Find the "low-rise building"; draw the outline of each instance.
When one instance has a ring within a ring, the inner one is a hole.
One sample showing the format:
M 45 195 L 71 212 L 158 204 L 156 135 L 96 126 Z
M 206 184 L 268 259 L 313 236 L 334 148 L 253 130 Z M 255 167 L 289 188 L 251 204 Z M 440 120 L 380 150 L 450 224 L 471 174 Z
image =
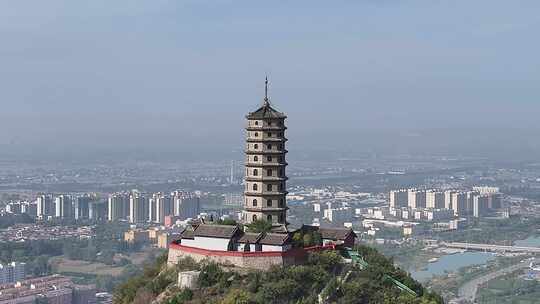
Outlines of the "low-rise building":
M 95 286 L 91 285 L 86 286 L 76 285 L 68 278 L 56 275 L 24 280 L 14 284 L 10 284 L 0 285 L 0 304 L 32 304 L 39 303 L 62 304 L 96 304 L 96 290 Z
M 135 229 L 131 229 L 131 230 L 124 232 L 124 241 L 128 242 L 129 243 L 148 243 L 150 239 L 149 236 L 149 231 L 147 230 Z
M 454 214 L 452 210 L 446 209 L 428 209 L 424 210 L 424 218 L 429 221 L 434 221 L 450 219 L 454 217 Z

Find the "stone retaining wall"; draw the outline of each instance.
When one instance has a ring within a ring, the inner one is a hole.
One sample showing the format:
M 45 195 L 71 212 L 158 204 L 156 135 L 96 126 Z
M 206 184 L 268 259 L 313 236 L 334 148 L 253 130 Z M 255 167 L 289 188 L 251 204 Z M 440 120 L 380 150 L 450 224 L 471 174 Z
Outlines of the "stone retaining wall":
M 190 257 L 199 262 L 205 260 L 210 260 L 220 264 L 253 269 L 265 270 L 269 269 L 272 265 L 285 266 L 301 264 L 305 261 L 307 254 L 305 250 L 300 248 L 296 248 L 285 252 L 276 251 L 270 252 L 248 252 L 226 251 L 209 250 L 185 246 L 173 243 L 170 246 L 168 256 L 168 265 L 171 266 L 177 263 L 180 258 Z

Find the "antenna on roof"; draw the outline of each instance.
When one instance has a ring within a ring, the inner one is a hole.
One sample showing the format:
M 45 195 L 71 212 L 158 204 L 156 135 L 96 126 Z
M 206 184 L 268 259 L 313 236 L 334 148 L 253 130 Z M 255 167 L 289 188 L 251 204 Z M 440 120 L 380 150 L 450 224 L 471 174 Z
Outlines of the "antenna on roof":
M 264 105 L 269 105 L 268 92 L 268 78 L 266 75 L 265 80 L 265 92 Z

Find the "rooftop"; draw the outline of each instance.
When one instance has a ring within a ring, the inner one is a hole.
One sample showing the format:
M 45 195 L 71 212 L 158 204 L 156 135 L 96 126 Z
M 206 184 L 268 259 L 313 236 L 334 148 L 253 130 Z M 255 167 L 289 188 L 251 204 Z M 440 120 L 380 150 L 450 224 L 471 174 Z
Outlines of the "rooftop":
M 237 226 L 225 225 L 202 224 L 195 228 L 193 234 L 194 236 L 203 237 L 231 238 L 236 234 L 239 230 Z
M 265 100 L 264 104 L 260 108 L 253 112 L 249 113 L 246 117 L 249 119 L 268 119 L 266 118 L 283 119 L 287 116 L 283 113 L 278 111 L 272 107 L 268 101 L 269 100 Z
M 263 234 L 261 233 L 252 233 L 246 232 L 248 233 L 244 233 L 242 237 L 237 241 L 240 243 L 248 243 L 252 244 L 256 243 L 262 238 Z
M 290 234 L 286 233 L 267 233 L 259 242 L 260 244 L 269 245 L 283 245 L 290 241 Z
M 255 111 L 250 113 L 246 116 L 248 120 L 249 119 L 268 119 L 266 118 L 282 119 L 287 118 L 285 114 L 274 109 L 270 104 L 268 97 L 268 80 L 266 77 L 265 84 L 265 95 L 263 104 L 260 108 Z
M 337 240 L 345 240 L 351 233 L 355 234 L 354 233 L 351 229 L 337 228 L 319 228 L 318 232 L 322 235 L 320 236 L 324 239 Z

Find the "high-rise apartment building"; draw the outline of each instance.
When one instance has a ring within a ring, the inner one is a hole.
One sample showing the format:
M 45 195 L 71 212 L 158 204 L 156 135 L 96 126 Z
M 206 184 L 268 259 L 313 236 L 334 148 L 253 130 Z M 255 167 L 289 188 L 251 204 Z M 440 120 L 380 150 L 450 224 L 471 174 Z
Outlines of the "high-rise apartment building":
M 473 191 L 477 191 L 478 192 L 482 195 L 489 194 L 493 194 L 500 193 L 500 191 L 499 187 L 481 186 L 475 186 L 474 188 L 473 186 Z
M 24 263 L 13 262 L 6 264 L 0 264 L 0 285 L 2 284 L 11 283 L 23 280 L 26 276 L 25 271 L 26 264 Z
M 37 206 L 37 216 L 41 218 L 46 218 L 46 217 L 55 215 L 54 209 L 53 198 L 51 195 L 41 194 L 39 195 L 38 195 L 36 200 Z
M 121 193 L 116 193 L 109 195 L 108 200 L 108 213 L 107 217 L 109 221 L 115 221 L 128 218 L 129 217 L 130 203 L 130 194 L 126 192 L 119 192 Z
M 458 216 L 462 216 L 466 214 L 467 214 L 468 210 L 467 209 L 467 193 L 463 192 L 453 192 L 451 195 L 452 207 L 451 209 L 453 210 L 455 215 Z
M 173 200 L 171 196 L 160 193 L 155 193 L 150 200 L 150 221 L 157 223 L 161 223 L 163 224 L 165 220 L 165 216 L 172 215 L 173 213 Z
M 75 198 L 73 205 L 74 209 L 74 215 L 75 219 L 88 219 L 89 217 L 89 204 L 92 198 L 88 195 L 82 195 L 84 196 L 79 196 Z
M 425 208 L 426 206 L 426 191 L 422 190 L 413 189 L 409 189 L 408 192 L 408 207 L 409 207 L 413 209 L 418 209 Z
M 199 215 L 200 211 L 200 200 L 199 196 L 193 193 L 184 192 L 180 191 L 176 191 L 172 193 L 173 207 L 173 214 L 179 218 L 177 219 L 184 220 L 190 218 L 195 218 Z
M 72 199 L 70 196 L 66 195 L 61 195 L 55 198 L 55 217 L 60 218 L 73 218 L 73 210 Z
M 106 220 L 107 218 L 107 211 L 108 207 L 106 201 L 90 201 L 89 206 L 89 219 L 98 220 Z
M 444 191 L 444 208 L 447 209 L 452 209 L 452 194 L 456 192 L 455 190 L 448 190 Z
M 445 207 L 445 196 L 444 192 L 436 190 L 429 190 L 427 191 L 426 192 L 426 208 L 437 209 L 444 209 Z
M 473 198 L 473 212 L 472 212 L 474 217 L 480 217 L 484 215 L 488 212 L 489 206 L 489 195 L 475 195 Z
M 502 207 L 502 194 L 500 193 L 489 193 L 488 196 L 488 207 L 491 209 L 501 209 Z
M 243 222 L 250 223 L 256 220 L 266 220 L 277 226 L 287 224 L 286 219 L 287 206 L 286 201 L 286 183 L 287 179 L 286 172 L 287 164 L 285 158 L 287 151 L 285 147 L 286 140 L 285 133 L 286 128 L 285 123 L 286 115 L 274 109 L 270 104 L 268 97 L 268 80 L 265 84 L 265 98 L 261 107 L 247 115 L 247 128 L 245 172 L 244 208 L 242 216 Z
M 135 191 L 133 191 L 130 197 L 130 206 L 129 204 L 130 209 L 129 218 L 131 223 L 143 223 L 149 221 L 149 203 L 148 198 L 142 193 Z
M 477 191 L 468 191 L 466 192 L 467 198 L 467 212 L 470 214 L 474 213 L 473 212 L 473 206 L 475 197 L 479 196 L 481 194 Z
M 408 191 L 405 189 L 401 189 L 399 190 L 394 190 L 390 191 L 389 197 L 389 201 L 390 207 L 394 208 L 407 207 L 408 205 Z

